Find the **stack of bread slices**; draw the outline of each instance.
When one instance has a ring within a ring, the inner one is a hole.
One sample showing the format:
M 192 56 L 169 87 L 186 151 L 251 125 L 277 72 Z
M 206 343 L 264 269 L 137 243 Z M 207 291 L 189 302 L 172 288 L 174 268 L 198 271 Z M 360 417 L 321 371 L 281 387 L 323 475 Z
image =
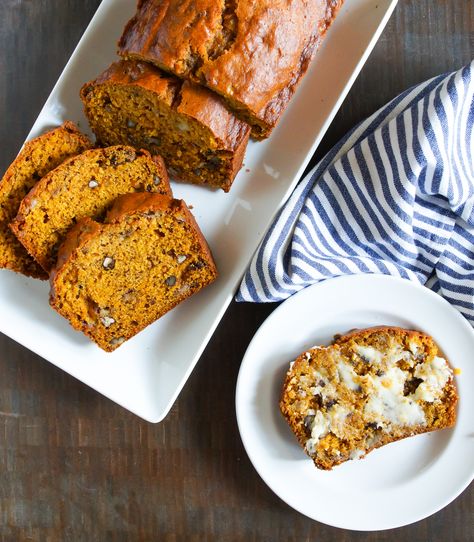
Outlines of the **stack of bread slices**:
M 161 157 L 126 145 L 95 148 L 71 121 L 66 123 L 28 142 L 7 171 L 0 184 L 0 266 L 37 279 L 51 279 L 50 304 L 77 329 L 82 331 L 106 351 L 113 350 L 182 301 L 213 281 L 218 274 L 209 248 L 186 204 L 180 200 L 173 199 L 165 166 Z
M 51 279 L 50 305 L 104 349 L 110 352 L 186 298 L 212 282 L 218 276 L 212 255 L 198 226 L 184 201 L 173 200 L 168 177 L 228 192 L 242 164 L 249 137 L 266 139 L 277 123 L 344 0 L 296 0 L 290 3 L 242 0 L 139 0 L 136 13 L 126 26 L 117 47 L 120 58 L 80 90 L 85 113 L 96 140 L 94 144 L 70 121 L 27 143 L 0 183 L 0 266 L 38 279 Z

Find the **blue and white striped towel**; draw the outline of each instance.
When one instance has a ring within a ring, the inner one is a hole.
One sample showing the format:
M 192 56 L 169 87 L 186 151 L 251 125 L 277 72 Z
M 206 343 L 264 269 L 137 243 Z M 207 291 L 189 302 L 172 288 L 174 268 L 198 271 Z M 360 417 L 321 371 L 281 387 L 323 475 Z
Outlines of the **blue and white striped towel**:
M 474 325 L 474 60 L 470 65 L 454 73 L 437 77 L 403 93 L 358 126 L 339 142 L 301 182 L 275 220 L 254 257 L 237 294 L 237 300 L 260 302 L 281 301 L 309 285 L 328 278 L 347 274 L 380 273 L 394 275 L 425 284 L 443 296 Z

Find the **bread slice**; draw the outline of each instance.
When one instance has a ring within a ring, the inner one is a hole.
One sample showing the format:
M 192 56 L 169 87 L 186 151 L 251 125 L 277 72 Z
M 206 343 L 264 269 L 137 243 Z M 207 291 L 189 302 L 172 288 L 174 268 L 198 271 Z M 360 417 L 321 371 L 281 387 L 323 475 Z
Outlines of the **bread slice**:
M 174 179 L 228 191 L 241 167 L 251 128 L 227 110 L 221 98 L 206 89 L 165 74 L 153 66 L 133 61 L 122 61 L 112 64 L 102 75 L 82 88 L 81 97 L 85 106 L 85 112 L 91 126 L 99 141 L 105 145 L 128 144 L 162 155 L 171 175 Z
M 374 449 L 389 443 L 414 435 L 453 426 L 456 418 L 457 393 L 451 368 L 432 338 L 421 332 L 392 327 L 380 327 L 354 331 L 339 338 L 329 347 L 316 346 L 300 355 L 287 373 L 280 402 L 280 410 L 302 446 L 318 468 L 327 470 L 347 460 L 361 458 Z
M 192 215 L 183 201 L 159 194 L 128 194 L 118 198 L 108 215 L 104 224 L 100 224 L 88 218 L 81 220 L 68 234 L 59 252 L 57 264 L 51 275 L 50 305 L 67 319 L 75 329 L 82 331 L 106 351 L 112 351 L 181 302 L 215 280 L 217 273 L 211 253 Z
M 91 141 L 71 122 L 67 121 L 62 125 L 26 143 L 16 159 L 9 167 L 0 183 L 0 268 L 6 268 L 36 278 L 47 279 L 48 275 L 34 260 L 28 253 L 9 228 L 9 224 L 17 214 L 22 200 L 31 189 L 41 178 L 68 158 L 79 154 L 92 147 Z
M 68 230 L 81 218 L 89 216 L 93 218 L 102 218 L 117 196 L 131 192 L 141 192 L 146 191 L 170 194 L 168 178 L 162 159 L 157 156 L 152 156 L 145 150 L 138 151 L 128 146 L 117 146 L 101 149 L 92 149 L 66 161 L 39 181 L 22 202 L 17 215 L 11 225 L 12 230 L 21 242 L 45 271 L 49 272 L 56 260 L 57 250 Z

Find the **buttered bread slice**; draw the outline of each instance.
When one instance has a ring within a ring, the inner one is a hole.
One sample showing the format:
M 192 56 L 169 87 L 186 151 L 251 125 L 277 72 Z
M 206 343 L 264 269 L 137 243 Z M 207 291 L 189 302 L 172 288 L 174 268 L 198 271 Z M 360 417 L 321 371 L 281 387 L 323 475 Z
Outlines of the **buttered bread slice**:
M 280 410 L 303 447 L 318 468 L 329 469 L 347 460 L 361 458 L 374 449 L 389 443 L 414 435 L 453 426 L 456 418 L 457 393 L 451 367 L 431 337 L 421 332 L 392 327 L 380 327 L 356 331 L 340 337 L 329 347 L 316 346 L 300 355 L 287 373 L 280 402 Z

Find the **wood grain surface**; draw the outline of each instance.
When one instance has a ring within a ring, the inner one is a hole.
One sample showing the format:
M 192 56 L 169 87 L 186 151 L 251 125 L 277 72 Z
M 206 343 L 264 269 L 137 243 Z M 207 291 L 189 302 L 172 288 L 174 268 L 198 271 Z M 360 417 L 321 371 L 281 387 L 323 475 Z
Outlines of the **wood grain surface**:
M 270 491 L 254 470 L 242 446 L 235 421 L 234 392 L 240 361 L 253 334 L 275 307 L 233 303 L 168 417 L 161 425 L 147 424 L 0 334 L 0 541 L 161 541 L 165 542 L 290 541 L 358 541 L 465 542 L 474 540 L 474 493 L 472 486 L 441 512 L 409 527 L 376 533 L 359 533 L 335 529 L 313 521 L 292 510 Z M 341 137 L 346 131 L 404 89 L 427 78 L 462 66 L 474 57 L 474 9 L 472 0 L 402 0 L 315 156 L 313 163 Z M 99 0 L 0 0 L 0 175 L 15 156 L 62 69 L 99 4 Z

